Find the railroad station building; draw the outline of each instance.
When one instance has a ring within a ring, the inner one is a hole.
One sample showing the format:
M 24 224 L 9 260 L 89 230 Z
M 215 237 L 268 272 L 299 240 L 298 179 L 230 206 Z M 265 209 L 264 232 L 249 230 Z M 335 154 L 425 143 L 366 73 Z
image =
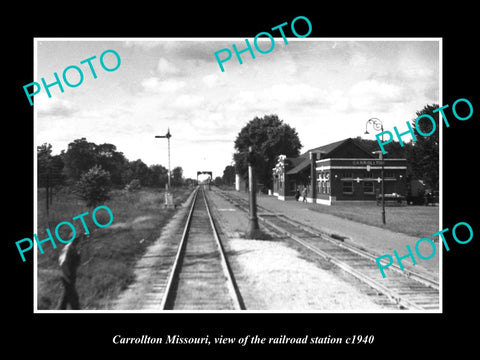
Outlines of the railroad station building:
M 388 158 L 388 154 L 382 161 L 379 154 L 373 153 L 352 138 L 342 140 L 312 149 L 295 158 L 290 158 L 280 155 L 273 171 L 273 194 L 280 200 L 294 199 L 297 189 L 302 193 L 304 188 L 308 189 L 306 200 L 310 202 L 328 205 L 343 201 L 375 201 L 381 193 L 381 184 L 382 180 L 381 173 L 383 161 L 384 175 L 384 188 L 385 198 L 399 198 L 407 196 L 407 160 L 402 158 Z

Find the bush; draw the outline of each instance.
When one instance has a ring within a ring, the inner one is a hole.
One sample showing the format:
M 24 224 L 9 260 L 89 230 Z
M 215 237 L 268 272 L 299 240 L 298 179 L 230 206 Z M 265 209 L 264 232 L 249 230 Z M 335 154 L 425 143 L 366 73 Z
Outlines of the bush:
M 135 191 L 140 189 L 141 187 L 140 180 L 138 179 L 133 179 L 130 183 L 125 186 L 125 190 L 130 191 Z
M 110 173 L 102 169 L 100 165 L 96 165 L 89 170 L 81 175 L 80 180 L 76 184 L 76 194 L 81 198 L 86 201 L 86 205 L 89 207 L 95 207 L 109 199 L 109 193 L 111 186 Z

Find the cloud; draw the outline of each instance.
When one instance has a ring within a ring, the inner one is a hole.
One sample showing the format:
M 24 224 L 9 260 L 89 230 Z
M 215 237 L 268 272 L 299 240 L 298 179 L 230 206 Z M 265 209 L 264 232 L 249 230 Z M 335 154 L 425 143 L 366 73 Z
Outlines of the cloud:
M 196 108 L 201 106 L 204 102 L 204 97 L 202 96 L 191 94 L 182 94 L 175 100 L 173 104 L 184 109 L 187 108 Z
M 135 48 L 133 47 L 139 48 L 145 50 L 153 49 L 157 47 L 162 46 L 163 43 L 161 41 L 149 40 L 144 41 L 136 40 L 128 40 L 130 41 L 126 41 L 123 43 L 125 47 L 130 48 Z
M 142 88 L 143 86 L 144 91 L 154 93 L 172 93 L 177 91 L 182 88 L 186 85 L 185 81 L 179 80 L 162 80 L 157 77 L 152 77 L 145 79 L 141 83 Z
M 291 84 L 283 83 L 278 83 L 270 86 L 259 91 L 243 91 L 239 92 L 228 106 L 230 111 L 241 111 L 245 109 L 264 111 L 279 111 L 283 109 L 293 110 L 300 112 L 307 109 L 324 108 L 335 106 L 338 100 L 338 92 L 330 92 L 320 88 L 304 83 Z
M 430 79 L 435 76 L 433 69 L 418 66 L 416 67 L 411 67 L 403 69 L 400 73 L 404 79 L 410 80 L 423 81 L 429 79 Z
M 209 74 L 202 77 L 202 81 L 207 87 L 211 88 L 225 85 L 227 82 L 225 77 L 221 77 L 219 74 L 214 73 L 210 74 Z
M 388 82 L 409 82 L 422 83 L 426 81 L 435 80 L 439 77 L 437 75 L 433 69 L 417 66 L 410 66 L 391 71 L 376 71 L 372 72 L 368 78 L 371 80 L 374 80 Z
M 367 65 L 368 61 L 368 60 L 365 54 L 359 53 L 354 53 L 349 60 L 349 64 L 355 68 L 360 67 Z
M 186 60 L 193 60 L 201 62 L 199 63 L 208 62 L 215 62 L 214 52 L 222 48 L 231 47 L 231 41 L 205 41 L 207 40 L 197 41 L 180 40 L 178 41 L 170 41 L 165 43 L 165 49 L 169 55 L 175 58 Z
M 78 111 L 74 105 L 69 101 L 58 97 L 49 98 L 45 96 L 36 96 L 34 105 L 37 110 L 37 115 L 40 116 L 65 117 L 70 117 Z
M 395 103 L 402 103 L 408 101 L 410 97 L 407 88 L 399 85 L 383 82 L 373 79 L 366 80 L 363 80 L 357 83 L 350 88 L 346 95 L 346 99 L 354 110 L 375 110 L 375 109 L 383 111 L 389 106 L 393 105 Z
M 170 61 L 162 57 L 163 58 L 160 58 L 157 66 L 157 70 L 161 76 L 163 76 L 176 75 L 180 73 L 180 71 L 177 66 L 176 66 Z
M 263 97 L 286 104 L 297 104 L 312 105 L 326 102 L 328 94 L 320 89 L 309 85 L 300 83 L 291 85 L 285 84 L 276 84 L 264 92 Z

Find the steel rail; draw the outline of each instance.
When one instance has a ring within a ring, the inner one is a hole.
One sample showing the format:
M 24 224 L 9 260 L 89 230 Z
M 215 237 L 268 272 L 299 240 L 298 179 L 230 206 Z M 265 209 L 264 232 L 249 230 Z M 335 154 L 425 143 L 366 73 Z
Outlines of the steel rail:
M 212 216 L 205 192 L 203 190 L 203 196 L 206 206 L 207 211 L 215 240 L 220 254 L 221 259 L 221 263 L 224 273 L 227 278 L 227 285 L 230 295 L 232 299 L 235 310 L 244 310 L 245 307 L 235 281 L 234 278 L 233 273 L 228 263 L 228 261 L 225 255 L 225 251 L 220 239 L 217 229 Z
M 161 310 L 166 310 L 166 306 L 169 300 L 170 301 L 172 287 L 174 279 L 178 274 L 179 270 L 180 270 L 179 265 L 180 260 L 185 248 L 187 235 L 190 227 L 191 221 L 192 216 L 196 202 L 199 188 L 197 187 L 194 194 L 189 212 L 182 236 L 171 271 L 169 275 L 160 307 Z
M 326 240 L 340 247 L 345 248 L 376 263 L 376 258 L 379 256 L 375 254 L 357 246 L 336 240 L 330 236 L 306 224 L 301 223 L 288 217 L 283 214 L 277 217 L 280 217 L 289 223 L 293 226 L 300 227 L 313 235 L 321 237 Z M 410 278 L 422 283 L 427 286 L 434 288 L 435 290 L 439 290 L 439 283 L 434 279 L 426 276 L 418 272 L 408 269 L 402 270 L 397 264 L 393 263 L 390 270 L 393 270 L 405 277 Z M 268 216 L 267 214 L 262 216 Z
M 329 261 L 384 295 L 399 306 L 419 310 L 425 309 L 414 302 L 407 299 L 396 290 L 386 286 L 380 282 L 354 268 L 345 261 L 335 258 L 335 255 L 330 254 L 326 251 L 312 245 L 307 242 L 292 232 L 268 219 L 269 217 L 280 220 L 313 236 L 318 237 L 344 250 L 350 252 L 368 260 L 375 262 L 376 255 L 366 250 L 362 249 L 350 244 L 346 244 L 332 238 L 326 234 L 306 224 L 304 224 L 290 218 L 283 214 L 276 214 L 264 208 L 265 212 L 258 214 L 259 219 L 264 223 L 275 230 L 287 236 L 304 247 Z M 390 269 L 404 278 L 420 283 L 437 291 L 439 287 L 437 281 L 419 273 L 409 270 L 401 270 L 398 265 L 394 264 L 396 268 Z M 247 200 L 235 195 L 230 196 L 221 191 L 220 193 L 225 199 L 244 211 L 248 211 L 244 204 Z
M 213 218 L 207 198 L 204 191 L 197 187 L 190 207 L 189 212 L 178 248 L 175 259 L 170 272 L 168 278 L 161 304 L 160 309 L 166 310 L 173 306 L 174 298 L 174 289 L 176 285 L 176 281 L 181 273 L 182 269 L 182 259 L 189 250 L 186 250 L 192 221 L 198 201 L 203 201 L 205 205 L 212 236 L 219 254 L 219 259 L 223 274 L 226 281 L 226 287 L 234 310 L 243 310 L 245 307 L 230 267 Z M 199 199 L 198 191 L 201 191 L 203 200 Z
M 376 262 L 376 259 L 379 255 L 358 247 L 352 244 L 348 244 L 334 239 L 327 234 L 307 224 L 301 223 L 291 218 L 284 214 L 276 214 L 264 208 L 265 213 L 257 215 L 263 220 L 268 216 L 275 216 L 280 217 L 291 224 L 291 225 L 299 227 L 315 236 L 319 236 L 328 241 L 340 247 L 344 247 L 357 254 Z M 393 263 L 388 269 L 398 273 L 407 278 L 410 278 L 419 282 L 436 290 L 439 290 L 439 282 L 436 280 L 414 270 L 405 268 L 402 270 L 399 265 Z M 247 200 L 235 196 L 235 200 L 243 202 L 247 202 Z M 248 211 L 248 208 L 237 204 L 238 207 L 244 211 Z M 231 199 L 221 191 L 221 195 L 228 200 Z
M 263 218 L 261 220 L 268 224 L 270 226 L 283 233 L 293 240 L 329 261 L 352 275 L 388 297 L 392 301 L 401 306 L 421 310 L 422 308 L 411 302 L 403 298 L 395 291 L 386 287 L 378 282 L 363 274 L 349 265 L 345 262 L 337 259 L 323 250 L 317 248 L 309 244 L 294 234 L 276 225 L 270 221 Z

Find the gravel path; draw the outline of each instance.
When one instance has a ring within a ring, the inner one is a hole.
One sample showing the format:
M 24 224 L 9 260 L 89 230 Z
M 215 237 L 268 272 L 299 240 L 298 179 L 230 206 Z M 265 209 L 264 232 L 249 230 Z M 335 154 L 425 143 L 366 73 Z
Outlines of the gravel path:
M 214 211 L 217 215 L 223 232 L 222 240 L 227 251 L 227 255 L 245 304 L 248 310 L 291 311 L 370 312 L 385 311 L 383 307 L 373 302 L 372 298 L 363 293 L 354 286 L 337 275 L 338 270 L 324 269 L 332 265 L 322 265 L 319 260 L 315 260 L 301 252 L 284 239 L 260 240 L 245 239 L 243 235 L 248 225 L 248 219 L 247 214 L 235 208 L 229 203 L 212 191 L 209 196 L 215 206 Z
M 288 216 L 298 221 L 302 222 L 329 234 L 335 234 L 347 237 L 346 241 L 358 246 L 362 247 L 379 255 L 388 254 L 393 255 L 396 249 L 400 257 L 407 254 L 406 244 L 410 245 L 413 252 L 415 245 L 419 238 L 369 225 L 367 225 L 332 215 L 309 210 L 303 202 L 289 201 L 279 201 L 276 197 L 263 195 L 259 195 L 257 199 L 259 205 L 271 211 Z M 431 276 L 438 277 L 439 271 L 439 245 L 435 255 L 432 259 L 426 260 L 422 260 L 416 256 L 417 265 L 413 265 L 411 259 L 404 259 L 403 264 L 406 268 L 422 272 Z M 427 255 L 432 252 L 431 246 L 426 242 L 422 242 L 419 247 L 419 252 Z M 239 195 L 246 198 L 247 194 L 243 192 L 235 192 L 235 195 Z
M 382 307 L 376 304 L 366 295 L 358 291 L 350 285 L 327 271 L 306 260 L 302 259 L 297 251 L 278 241 L 272 241 L 241 239 L 229 239 L 229 258 L 231 263 L 235 263 L 234 272 L 247 309 L 252 310 L 299 311 L 351 311 L 360 312 L 381 311 Z

